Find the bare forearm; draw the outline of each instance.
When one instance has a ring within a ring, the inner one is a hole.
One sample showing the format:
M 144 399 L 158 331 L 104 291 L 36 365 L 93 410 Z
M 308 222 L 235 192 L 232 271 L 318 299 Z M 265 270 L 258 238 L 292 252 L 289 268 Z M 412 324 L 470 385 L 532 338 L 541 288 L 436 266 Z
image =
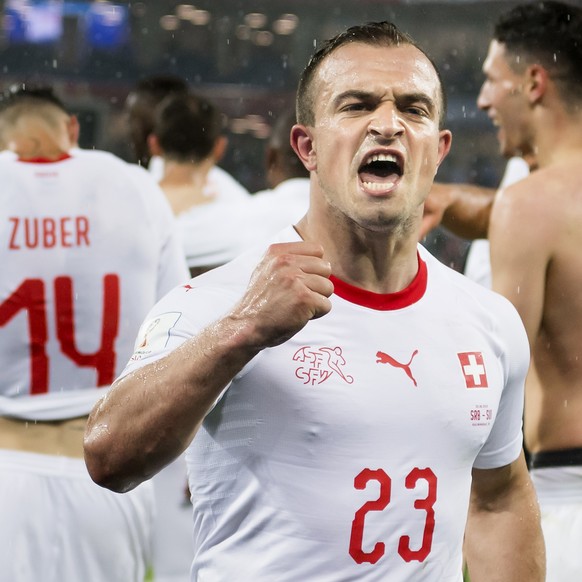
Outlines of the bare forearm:
M 94 409 L 89 419 L 85 439 L 85 460 L 91 476 L 98 483 L 117 492 L 131 489 L 157 472 L 179 455 L 189 444 L 205 416 L 222 391 L 242 368 L 264 348 L 276 346 L 286 341 L 313 319 L 324 315 L 332 308 L 329 299 L 334 287 L 329 278 L 332 266 L 323 257 L 323 248 L 317 243 L 302 242 L 272 244 L 254 271 L 245 293 L 229 314 L 185 342 L 163 359 L 145 366 L 115 383 L 107 395 Z
M 225 318 L 185 343 L 160 361 L 145 366 L 115 383 L 107 395 L 94 409 L 89 419 L 85 441 L 85 458 L 91 476 L 98 484 L 117 491 L 129 490 L 156 473 L 180 454 L 188 445 L 206 414 L 227 384 L 259 350 L 250 344 L 244 328 L 235 320 Z
M 471 582 L 543 582 L 545 578 L 545 552 L 535 495 L 531 484 L 514 492 L 505 501 L 502 507 L 492 508 L 473 508 L 469 515 L 465 538 L 465 555 Z
M 487 238 L 489 219 L 496 190 L 468 184 L 448 184 L 445 186 L 451 189 L 451 203 L 444 212 L 442 224 L 453 233 L 467 239 Z

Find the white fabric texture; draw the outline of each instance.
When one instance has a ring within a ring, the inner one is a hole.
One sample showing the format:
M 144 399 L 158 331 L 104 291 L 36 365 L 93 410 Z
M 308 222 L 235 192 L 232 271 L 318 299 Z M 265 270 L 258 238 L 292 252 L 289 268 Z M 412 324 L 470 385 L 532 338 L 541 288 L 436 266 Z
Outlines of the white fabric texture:
M 360 291 L 334 294 L 330 314 L 311 322 L 284 345 L 265 350 L 252 360 L 224 392 L 186 453 L 194 510 L 194 550 L 193 581 L 292 582 L 300 580 L 385 582 L 461 582 L 461 552 L 472 468 L 495 468 L 513 461 L 520 455 L 523 383 L 529 360 L 528 343 L 519 317 L 508 301 L 444 266 L 419 245 L 421 269 L 414 283 L 401 293 L 383 297 Z M 225 266 L 197 278 L 171 292 L 150 313 L 140 332 L 139 346 L 123 374 L 162 357 L 228 310 L 243 292 L 264 249 L 262 245 Z M 288 228 L 273 241 L 299 240 L 295 230 Z M 416 500 L 426 499 L 425 510 L 415 507 Z M 371 510 L 377 500 L 387 505 Z
M 129 165 L 109 153 L 74 149 L 70 157 L 57 162 L 21 162 L 11 152 L 0 153 L 0 205 L 8 218 L 0 226 L 2 271 L 0 275 L 0 414 L 33 421 L 57 420 L 87 415 L 125 365 L 134 348 L 135 336 L 145 315 L 156 301 L 188 276 L 173 217 L 163 193 L 146 171 Z M 146 566 L 151 563 L 154 504 L 151 482 L 123 496 L 97 486 L 88 475 L 83 460 L 0 449 L 0 516 L 0 581 L 5 582 L 143 582 Z
M 547 571 L 546 582 L 571 582 L 580 579 L 582 571 L 582 554 L 580 550 L 582 539 L 582 467 L 574 466 L 572 467 L 551 467 L 535 469 L 531 471 L 532 478 L 540 504 L 542 528 L 546 546 Z
M 233 259 L 259 242 L 273 236 L 283 228 L 298 221 L 306 213 L 309 202 L 309 179 L 298 178 L 285 181 L 274 189 L 262 191 L 251 196 L 247 199 L 239 202 L 219 201 L 193 207 L 177 217 L 179 231 L 187 262 L 189 267 L 214 266 L 223 264 Z
M 0 582 L 143 582 L 146 564 L 151 563 L 151 532 L 154 507 L 152 483 L 144 483 L 131 492 L 121 495 L 98 487 L 89 476 L 83 460 L 46 455 L 0 450 L 0 512 L 2 519 L 0 530 Z

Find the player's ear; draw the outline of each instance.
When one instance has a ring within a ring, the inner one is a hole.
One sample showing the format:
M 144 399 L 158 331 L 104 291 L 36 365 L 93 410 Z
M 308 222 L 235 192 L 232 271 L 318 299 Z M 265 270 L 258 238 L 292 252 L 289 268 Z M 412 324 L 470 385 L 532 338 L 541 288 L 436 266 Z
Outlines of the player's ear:
M 75 115 L 70 115 L 67 125 L 68 136 L 72 146 L 77 147 L 78 146 L 80 131 L 80 125 L 78 119 Z
M 526 96 L 531 104 L 537 103 L 541 100 L 548 89 L 549 81 L 548 71 L 542 66 L 538 64 L 529 66 L 526 72 L 527 78 L 525 85 Z
M 278 149 L 271 147 L 267 147 L 265 154 L 265 166 L 268 172 L 277 166 L 278 158 Z
M 212 150 L 212 155 L 216 164 L 220 162 L 224 156 L 228 145 L 228 137 L 222 135 L 217 138 Z
M 309 128 L 301 124 L 297 124 L 292 127 L 290 135 L 290 142 L 293 149 L 302 162 L 306 169 L 310 172 L 316 170 L 317 166 L 316 159 L 316 151 L 312 135 Z
M 147 143 L 149 152 L 151 156 L 163 156 L 163 151 L 159 143 L 158 137 L 154 134 L 150 134 L 147 138 Z
M 441 130 L 439 134 L 438 158 L 437 163 L 437 169 L 448 154 L 451 148 L 452 140 L 452 135 L 451 131 L 447 130 Z

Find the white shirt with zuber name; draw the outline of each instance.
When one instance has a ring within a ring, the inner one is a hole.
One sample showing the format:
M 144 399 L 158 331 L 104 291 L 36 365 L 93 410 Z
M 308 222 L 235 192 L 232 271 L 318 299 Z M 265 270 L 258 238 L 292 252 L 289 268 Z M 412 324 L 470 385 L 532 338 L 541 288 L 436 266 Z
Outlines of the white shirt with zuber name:
M 134 168 L 112 155 L 102 152 L 76 150 L 59 162 L 22 162 L 11 152 L 0 153 L 0 205 L 3 217 L 0 222 L 0 394 L 0 414 L 39 420 L 59 419 L 88 413 L 95 401 L 119 374 L 132 351 L 136 333 L 143 318 L 152 305 L 170 289 L 185 278 L 187 272 L 180 246 L 175 237 L 173 217 L 163 194 L 145 170 Z
M 521 424 L 524 380 L 530 358 L 524 327 L 509 301 L 446 267 L 419 246 L 419 273 L 407 289 L 393 295 L 379 295 L 355 288 L 335 278 L 331 313 L 310 322 L 285 344 L 261 351 L 225 389 L 186 452 L 194 511 L 194 560 L 191 580 L 277 582 L 357 580 L 367 582 L 462 582 L 462 546 L 473 467 L 485 469 L 503 466 L 518 458 L 522 444 Z M 123 374 L 159 359 L 226 312 L 240 298 L 263 251 L 261 247 L 172 291 L 151 311 L 141 329 L 135 352 Z M 274 239 L 281 242 L 300 240 L 291 227 Z

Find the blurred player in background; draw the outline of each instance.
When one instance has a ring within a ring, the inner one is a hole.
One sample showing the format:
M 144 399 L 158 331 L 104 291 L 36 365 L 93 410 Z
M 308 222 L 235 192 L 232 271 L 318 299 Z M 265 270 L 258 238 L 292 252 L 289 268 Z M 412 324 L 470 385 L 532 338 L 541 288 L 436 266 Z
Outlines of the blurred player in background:
M 129 497 L 114 495 L 92 483 L 83 460 L 82 439 L 88 411 L 107 390 L 133 349 L 136 329 L 153 303 L 188 276 L 168 205 L 155 183 L 137 179 L 126 163 L 109 154 L 74 151 L 79 127 L 50 89 L 19 87 L 4 94 L 0 103 L 0 138 L 8 149 L 0 154 L 1 259 L 0 286 L 0 487 L 0 581 L 5 582 L 141 582 L 151 561 L 154 502 L 151 485 L 137 487 Z
M 153 132 L 156 109 L 167 96 L 183 96 L 188 94 L 190 85 L 182 78 L 169 75 L 162 75 L 144 78 L 138 82 L 126 99 L 125 108 L 128 120 L 128 128 L 132 147 L 135 153 L 137 162 L 141 165 L 148 168 L 158 181 L 163 177 L 163 162 L 159 156 L 153 155 L 150 149 L 149 139 Z M 234 178 L 216 164 L 210 171 L 206 186 L 209 196 L 218 195 L 224 199 L 239 200 L 248 196 L 248 191 Z

